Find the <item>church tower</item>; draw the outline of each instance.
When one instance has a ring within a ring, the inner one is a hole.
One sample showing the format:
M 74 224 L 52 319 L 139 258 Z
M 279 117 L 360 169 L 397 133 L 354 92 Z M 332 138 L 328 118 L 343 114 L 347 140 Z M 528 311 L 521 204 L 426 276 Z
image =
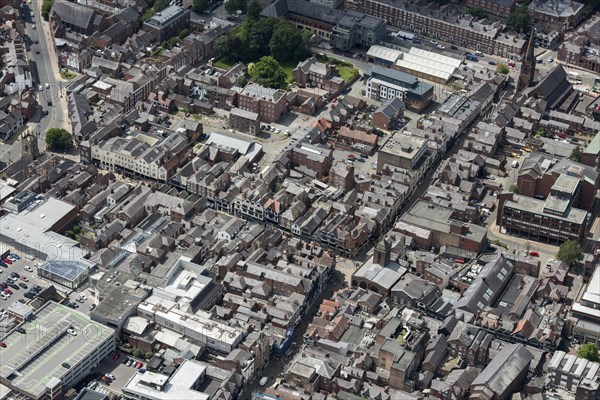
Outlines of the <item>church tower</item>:
M 373 263 L 381 266 L 385 267 L 389 264 L 391 257 L 391 249 L 392 243 L 390 238 L 384 238 L 378 242 L 374 249 Z
M 21 142 L 21 158 L 33 161 L 39 157 L 39 152 L 38 141 L 37 137 L 28 130 L 22 135 Z
M 534 51 L 534 47 L 535 31 L 532 29 L 527 47 L 524 58 L 522 64 L 520 73 L 517 84 L 516 93 L 519 93 L 526 88 L 532 85 L 534 80 L 536 63 Z

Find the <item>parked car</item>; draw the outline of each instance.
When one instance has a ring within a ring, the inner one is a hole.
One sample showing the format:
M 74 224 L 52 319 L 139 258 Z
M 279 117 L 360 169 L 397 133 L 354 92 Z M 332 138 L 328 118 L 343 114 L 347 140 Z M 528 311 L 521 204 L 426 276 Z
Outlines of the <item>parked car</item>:
M 14 330 L 19 333 L 24 334 L 26 333 L 25 329 L 21 327 L 18 327 Z
M 25 266 L 24 269 L 29 272 L 33 272 L 33 269 L 29 266 Z
M 120 354 L 121 353 L 117 352 L 113 355 L 112 360 L 114 361 L 118 360 L 120 358 Z
M 92 304 L 89 306 L 89 310 L 91 311 L 95 309 L 96 308 L 96 304 L 94 304 L 96 303 Z
M 463 259 L 456 259 L 453 261 L 460 264 L 464 264 L 465 262 L 465 260 Z
M 13 293 L 10 289 L 6 288 L 4 291 L 5 294 L 12 295 Z
M 12 265 L 13 261 L 8 258 L 4 258 L 4 260 L 3 261 L 7 264 Z
M 8 346 L 3 342 L 0 341 L 0 347 L 5 348 Z
M 491 60 L 487 62 L 489 63 L 487 64 L 492 65 L 496 65 L 496 62 L 492 60 Z
M 64 362 L 61 364 L 63 368 L 69 369 L 71 367 L 68 363 Z
M 259 384 L 261 386 L 265 386 L 268 381 L 268 377 L 264 377 L 264 376 L 260 379 Z
M 17 278 L 16 279 L 20 278 L 20 275 L 16 272 L 11 272 L 10 276 L 13 278 Z
M 26 282 L 30 281 L 29 280 L 26 276 L 20 276 L 20 279 Z
M 17 253 L 11 253 L 10 256 L 15 259 L 18 260 L 22 259 L 21 258 Z
M 130 367 L 134 364 L 135 361 L 133 359 L 129 359 L 127 362 L 127 366 Z
M 9 285 L 12 289 L 19 290 L 19 286 L 18 286 L 13 283 L 12 283 Z
M 136 368 L 139 369 L 143 367 L 143 363 L 142 362 L 139 362 L 136 364 Z
M 454 45 L 453 45 L 449 47 L 453 50 L 458 50 L 458 48 Z

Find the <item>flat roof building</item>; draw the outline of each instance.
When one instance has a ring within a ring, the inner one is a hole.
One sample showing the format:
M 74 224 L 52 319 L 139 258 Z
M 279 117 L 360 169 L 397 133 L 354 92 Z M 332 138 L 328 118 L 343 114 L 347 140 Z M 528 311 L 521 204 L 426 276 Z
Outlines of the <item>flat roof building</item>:
M 189 27 L 190 17 L 190 11 L 181 7 L 175 5 L 171 5 L 157 13 L 143 23 L 143 29 L 147 31 L 153 35 L 156 41 L 160 43 L 177 35 L 182 30 Z
M 134 374 L 129 380 L 122 391 L 125 398 L 133 400 L 207 400 L 220 397 L 226 394 L 233 396 L 240 389 L 235 375 L 228 371 L 199 361 L 185 360 L 171 376 L 160 373 L 148 372 Z M 239 383 L 241 383 L 241 376 L 239 376 Z
M 402 133 L 396 133 L 393 137 L 388 140 L 385 145 L 380 148 L 377 154 L 377 171 L 380 173 L 386 164 L 392 166 L 403 168 L 409 170 L 413 170 L 416 168 L 426 152 L 428 139 L 409 135 Z
M 9 213 L 0 218 L 0 241 L 26 254 L 30 254 L 43 260 L 49 259 L 66 260 L 80 260 L 88 256 L 89 252 L 79 247 L 79 243 L 59 234 L 76 221 L 78 208 L 66 202 L 51 197 L 46 199 L 37 199 L 31 202 L 23 209 L 16 213 Z
M 137 311 L 138 315 L 151 320 L 159 325 L 167 327 L 174 331 L 185 335 L 206 345 L 208 349 L 221 353 L 227 354 L 236 347 L 242 340 L 246 334 L 244 330 L 240 328 L 230 326 L 224 323 L 211 319 L 209 314 L 201 311 L 194 314 L 180 310 L 177 303 L 152 295 L 139 305 Z
M 594 343 L 600 345 L 600 266 L 596 266 L 591 278 L 586 289 L 578 300 L 573 303 L 572 310 L 572 315 L 575 320 L 572 325 L 573 329 L 573 336 L 583 343 Z
M 511 193 L 504 193 L 499 196 L 499 204 L 497 218 L 497 224 L 505 228 L 508 233 L 519 235 L 534 240 L 556 243 L 560 243 L 570 240 L 580 242 L 583 238 L 585 231 L 587 212 L 571 206 L 571 199 L 561 195 L 567 192 L 575 193 L 579 180 L 566 177 L 561 179 L 557 179 L 558 185 L 554 185 L 549 196 L 544 200 Z
M 25 335 L 12 330 L 3 340 L 7 347 L 0 349 L 0 383 L 25 396 L 35 399 L 45 398 L 48 384 L 57 396 L 65 389 L 73 386 L 92 371 L 104 359 L 115 350 L 116 342 L 113 330 L 92 321 L 84 314 L 51 301 L 47 303 L 35 312 L 35 317 L 20 325 L 25 331 Z M 67 333 L 68 329 L 74 329 L 75 334 Z
M 365 94 L 367 98 L 379 101 L 383 101 L 391 97 L 397 97 L 403 100 L 408 107 L 420 112 L 429 105 L 433 97 L 433 85 L 421 81 L 416 77 L 400 71 L 375 67 L 365 73 Z

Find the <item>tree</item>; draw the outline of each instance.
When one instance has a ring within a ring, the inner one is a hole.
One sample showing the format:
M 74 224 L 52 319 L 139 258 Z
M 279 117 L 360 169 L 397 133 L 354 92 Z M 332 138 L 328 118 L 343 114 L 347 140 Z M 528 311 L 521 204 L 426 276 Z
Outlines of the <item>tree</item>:
M 138 348 L 134 348 L 132 352 L 133 356 L 139 358 L 143 357 L 144 355 L 144 353 L 142 349 Z
M 180 40 L 181 39 L 182 40 L 190 34 L 190 30 L 188 29 L 184 29 L 182 30 L 181 30 L 178 36 Z
M 242 43 L 239 37 L 233 34 L 228 34 L 220 37 L 216 39 L 214 47 L 217 54 L 221 57 L 223 57 L 230 61 L 241 61 L 241 55 Z
M 262 7 L 258 1 L 257 0 L 253 0 L 248 6 L 247 15 L 248 13 L 248 18 L 254 20 L 259 20 L 260 14 L 262 11 Z
M 209 4 L 209 0 L 193 0 L 192 5 L 192 10 L 200 13 L 205 11 Z
M 230 14 L 234 14 L 235 13 L 239 10 L 243 13 L 247 12 L 246 11 L 247 5 L 246 0 L 229 0 L 225 3 L 224 7 L 226 11 Z
M 576 146 L 572 151 L 570 157 L 569 155 L 569 160 L 577 162 L 580 162 L 581 160 L 581 150 L 579 146 Z
M 282 20 L 275 28 L 269 43 L 269 47 L 271 55 L 280 61 L 299 61 L 304 59 L 309 53 L 309 43 L 308 36 L 304 34 L 304 31 L 299 29 L 290 22 Z
M 48 21 L 49 19 L 50 12 L 52 8 L 53 4 L 53 0 L 43 0 L 41 11 L 41 14 L 44 20 Z
M 515 184 L 513 184 L 509 187 L 509 191 L 515 194 L 520 194 L 520 190 L 518 186 Z
M 475 18 L 482 19 L 487 17 L 488 15 L 488 13 L 483 9 L 478 7 L 474 7 L 467 10 L 467 13 L 474 17 Z
M 529 22 L 529 18 L 527 8 L 528 6 L 527 3 L 522 5 L 509 15 L 507 22 L 507 27 L 511 28 L 518 32 L 523 32 L 527 31 Z
M 172 48 L 176 46 L 179 42 L 179 41 L 178 37 L 172 37 L 169 41 L 169 47 Z
M 496 69 L 496 72 L 502 74 L 507 74 L 509 73 L 509 69 L 507 65 L 503 64 L 499 64 Z
M 65 130 L 61 128 L 50 128 L 46 133 L 45 141 L 49 149 L 55 151 L 66 151 L 71 149 L 73 145 L 73 140 L 71 134 Z
M 581 247 L 578 242 L 571 240 L 567 241 L 560 245 L 559 250 L 556 256 L 559 260 L 563 261 L 569 265 L 573 266 L 579 261 L 583 260 L 583 253 Z
M 145 353 L 145 358 L 147 359 L 151 359 L 153 357 L 154 353 L 151 351 L 149 351 Z
M 270 56 L 263 57 L 250 68 L 249 66 L 248 71 L 253 80 L 260 85 L 272 88 L 281 88 L 285 85 L 287 76 L 284 70 L 274 58 Z
M 598 348 L 596 344 L 589 343 L 581 346 L 577 352 L 577 356 L 588 360 L 593 362 L 597 362 L 600 361 L 600 357 Z
M 169 0 L 155 0 L 153 8 L 155 12 L 158 12 L 166 8 L 169 4 Z

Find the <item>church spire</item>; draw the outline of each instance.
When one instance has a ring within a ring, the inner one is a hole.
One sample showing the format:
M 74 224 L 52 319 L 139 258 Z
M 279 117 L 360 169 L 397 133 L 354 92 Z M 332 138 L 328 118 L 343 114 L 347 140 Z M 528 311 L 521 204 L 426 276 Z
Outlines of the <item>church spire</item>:
M 536 63 L 534 51 L 535 46 L 534 42 L 535 38 L 535 31 L 536 30 L 532 29 L 522 64 L 520 74 L 518 78 L 517 89 L 517 93 L 532 85 L 534 80 Z

